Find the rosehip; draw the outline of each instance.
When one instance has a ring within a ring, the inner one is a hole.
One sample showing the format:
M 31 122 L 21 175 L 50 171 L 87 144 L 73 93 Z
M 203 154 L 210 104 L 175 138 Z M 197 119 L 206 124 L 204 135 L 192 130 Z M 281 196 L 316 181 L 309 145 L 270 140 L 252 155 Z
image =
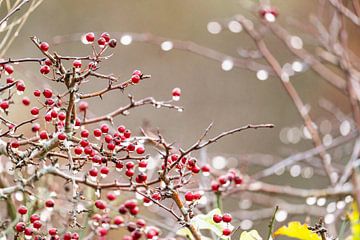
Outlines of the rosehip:
M 40 45 L 40 49 L 43 51 L 48 51 L 49 47 L 49 44 L 46 42 L 42 42 Z
M 86 40 L 91 43 L 95 40 L 95 34 L 92 32 L 90 32 L 86 34 Z
M 22 215 L 25 215 L 28 211 L 26 207 L 24 206 L 20 206 L 18 209 L 18 213 Z
M 30 99 L 28 97 L 24 97 L 22 100 L 22 102 L 25 106 L 29 106 L 30 104 Z
M 216 223 L 220 223 L 222 220 L 222 216 L 221 216 L 218 214 L 214 214 L 213 217 L 213 221 Z
M 41 66 L 40 71 L 41 74 L 45 74 L 45 75 L 49 73 L 50 71 L 50 67 L 46 65 L 42 65 L 44 66 Z
M 227 223 L 231 222 L 232 220 L 232 216 L 229 214 L 227 213 L 222 216 L 222 220 Z

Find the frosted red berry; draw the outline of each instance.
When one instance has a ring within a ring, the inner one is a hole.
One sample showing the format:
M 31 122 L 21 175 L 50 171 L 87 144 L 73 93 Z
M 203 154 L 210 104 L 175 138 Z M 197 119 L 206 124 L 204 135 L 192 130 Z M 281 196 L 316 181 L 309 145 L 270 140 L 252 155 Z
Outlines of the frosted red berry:
M 44 51 L 48 51 L 49 47 L 49 44 L 46 42 L 41 42 L 40 47 L 41 50 Z

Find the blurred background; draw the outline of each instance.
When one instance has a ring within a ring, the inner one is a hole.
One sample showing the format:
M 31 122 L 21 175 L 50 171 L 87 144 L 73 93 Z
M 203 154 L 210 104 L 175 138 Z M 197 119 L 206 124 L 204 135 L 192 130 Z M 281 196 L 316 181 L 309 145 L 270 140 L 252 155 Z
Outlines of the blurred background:
M 78 39 L 80 34 L 92 31 L 99 33 L 106 31 L 119 39 L 118 46 L 114 51 L 114 56 L 99 71 L 105 74 L 113 73 L 124 80 L 128 79 L 134 69 L 140 69 L 147 74 L 151 74 L 152 78 L 125 90 L 124 94 L 118 92 L 107 95 L 103 100 L 92 100 L 90 110 L 94 115 L 101 115 L 128 103 L 126 95 L 130 93 L 137 99 L 152 96 L 159 100 L 171 98 L 171 92 L 174 87 L 180 87 L 183 95 L 178 103 L 186 109 L 182 112 L 146 107 L 133 110 L 129 116 L 116 118 L 115 124 L 124 124 L 135 131 L 144 125 L 159 129 L 168 141 L 175 141 L 177 145 L 185 148 L 195 142 L 210 123 L 214 121 L 214 127 L 209 136 L 214 136 L 223 131 L 251 123 L 273 123 L 277 127 L 271 130 L 249 131 L 228 137 L 206 149 L 203 157 L 221 171 L 224 166 L 240 168 L 246 159 L 246 173 L 254 173 L 264 166 L 270 166 L 278 160 L 313 147 L 312 141 L 308 139 L 303 129 L 303 122 L 279 80 L 273 76 L 265 77 L 254 72 L 233 66 L 225 61 L 242 53 L 255 50 L 254 42 L 240 29 L 223 26 L 224 23 L 236 14 L 242 14 L 252 19 L 257 19 L 253 6 L 255 1 L 231 0 L 224 1 L 212 0 L 168 0 L 124 0 L 120 1 L 108 0 L 97 1 L 81 0 L 45 0 L 30 17 L 4 57 L 40 56 L 39 52 L 28 37 L 35 36 L 50 43 L 59 43 L 50 47 L 62 55 L 88 55 L 91 50 L 90 46 L 82 44 Z M 291 80 L 306 104 L 319 128 L 324 141 L 329 145 L 339 132 L 340 122 L 333 121 L 334 115 L 323 107 L 324 103 L 334 103 L 345 117 L 350 111 L 350 106 L 346 97 L 325 82 L 305 65 L 301 65 L 301 69 L 292 76 Z M 310 14 L 316 14 L 318 1 L 283 1 L 279 0 L 270 2 L 280 10 L 278 21 L 291 33 L 301 36 L 305 48 L 312 51 L 317 44 L 311 36 L 296 28 L 292 22 L 308 23 Z M 184 50 L 162 48 L 157 44 L 134 41 L 121 44 L 120 40 L 124 33 L 149 33 L 169 39 L 190 41 L 223 53 L 227 57 L 220 61 L 213 60 Z M 264 180 L 275 183 L 281 182 L 290 186 L 320 188 L 329 184 L 324 176 L 313 176 L 315 170 L 309 165 L 298 165 Z M 268 45 L 281 64 L 294 67 L 293 63 L 299 60 L 288 51 L 281 42 L 269 34 L 266 38 Z M 30 63 L 16 67 L 24 69 L 22 78 L 26 79 L 27 86 L 33 87 L 50 84 L 39 74 L 37 64 Z M 235 196 L 224 208 L 229 212 L 241 209 L 248 210 L 254 207 L 239 196 Z M 242 229 L 256 228 L 263 232 L 267 232 L 267 223 L 245 219 L 240 220 Z M 359 31 L 355 30 L 349 35 L 350 45 L 355 52 L 359 50 Z M 352 142 L 348 147 L 341 148 L 337 161 L 341 164 L 352 151 Z M 83 91 L 99 89 L 105 86 L 102 81 L 95 81 Z M 305 215 L 282 219 L 290 220 L 295 219 L 304 221 Z M 20 108 L 19 117 L 25 117 Z M 254 161 L 256 165 L 249 164 L 249 159 Z M 221 24 L 221 31 L 216 24 Z

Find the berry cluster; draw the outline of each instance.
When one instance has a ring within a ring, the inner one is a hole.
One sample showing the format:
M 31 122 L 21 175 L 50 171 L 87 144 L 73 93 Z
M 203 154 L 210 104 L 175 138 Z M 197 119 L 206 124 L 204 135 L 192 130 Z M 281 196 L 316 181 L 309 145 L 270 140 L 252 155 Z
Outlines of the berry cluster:
M 213 221 L 216 223 L 224 222 L 225 223 L 230 224 L 232 220 L 232 216 L 230 214 L 226 213 L 222 215 L 222 216 L 218 214 L 214 214 L 213 217 Z M 224 228 L 223 231 L 223 235 L 225 236 L 229 236 L 231 233 L 232 232 L 231 229 L 227 228 Z

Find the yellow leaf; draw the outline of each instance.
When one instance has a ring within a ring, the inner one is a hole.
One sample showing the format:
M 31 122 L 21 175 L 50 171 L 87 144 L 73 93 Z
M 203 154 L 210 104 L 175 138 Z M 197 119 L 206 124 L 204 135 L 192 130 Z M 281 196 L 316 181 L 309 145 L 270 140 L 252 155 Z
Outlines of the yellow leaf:
M 288 226 L 284 226 L 278 229 L 274 234 L 274 236 L 282 235 L 285 236 L 301 240 L 321 240 L 320 236 L 308 229 L 308 227 L 306 224 L 302 224 L 299 222 L 289 222 Z
M 360 218 L 359 214 L 358 207 L 355 201 L 354 201 L 352 205 L 352 210 L 348 216 L 351 223 L 352 235 L 352 240 L 360 240 Z

